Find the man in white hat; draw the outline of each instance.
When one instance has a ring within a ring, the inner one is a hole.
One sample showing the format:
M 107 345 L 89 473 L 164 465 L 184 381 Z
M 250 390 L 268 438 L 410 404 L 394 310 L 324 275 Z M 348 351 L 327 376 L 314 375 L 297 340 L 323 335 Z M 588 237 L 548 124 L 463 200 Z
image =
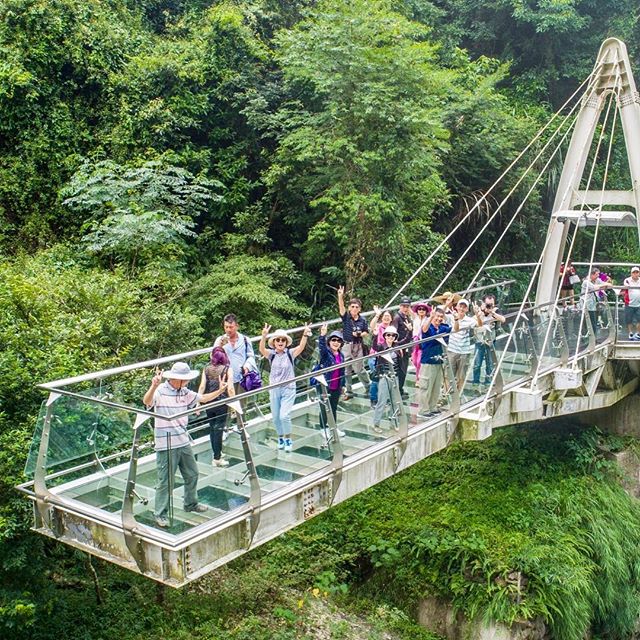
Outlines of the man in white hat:
M 157 370 L 148 389 L 143 398 L 144 405 L 153 409 L 156 415 L 154 429 L 155 447 L 157 462 L 157 479 L 154 514 L 156 525 L 164 529 L 170 525 L 168 517 L 170 500 L 169 487 L 169 479 L 174 477 L 178 467 L 184 480 L 184 510 L 200 513 L 207 511 L 208 507 L 198 503 L 197 494 L 198 468 L 191 446 L 191 438 L 187 430 L 188 416 L 173 418 L 174 415 L 196 406 L 198 402 L 206 403 L 214 400 L 226 391 L 224 386 L 207 394 L 200 394 L 188 389 L 188 383 L 199 376 L 199 371 L 190 369 L 186 362 L 175 362 L 169 371 Z
M 634 266 L 631 270 L 630 276 L 624 280 L 624 286 L 629 288 L 621 290 L 620 293 L 623 297 L 625 305 L 625 319 L 629 334 L 629 340 L 640 341 L 640 267 Z

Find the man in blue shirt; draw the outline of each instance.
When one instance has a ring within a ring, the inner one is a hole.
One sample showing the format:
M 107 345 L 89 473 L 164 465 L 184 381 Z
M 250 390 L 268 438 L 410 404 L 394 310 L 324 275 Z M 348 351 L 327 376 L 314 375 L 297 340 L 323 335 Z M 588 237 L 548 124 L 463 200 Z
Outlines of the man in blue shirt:
M 244 389 L 239 386 L 244 374 L 252 370 L 257 372 L 257 368 L 253 346 L 247 337 L 238 331 L 238 320 L 234 314 L 227 314 L 224 318 L 223 322 L 224 330 L 224 336 L 219 336 L 215 341 L 213 347 L 222 346 L 228 356 L 230 367 L 233 373 L 233 380 L 236 393 L 243 393 Z
M 445 312 L 442 307 L 435 307 L 430 316 L 426 318 L 422 326 L 421 339 L 432 338 L 432 339 L 422 343 L 421 364 L 419 377 L 418 408 L 419 415 L 428 416 L 435 413 L 443 382 L 444 376 L 443 368 L 445 347 L 448 342 L 449 335 L 452 327 L 444 322 Z

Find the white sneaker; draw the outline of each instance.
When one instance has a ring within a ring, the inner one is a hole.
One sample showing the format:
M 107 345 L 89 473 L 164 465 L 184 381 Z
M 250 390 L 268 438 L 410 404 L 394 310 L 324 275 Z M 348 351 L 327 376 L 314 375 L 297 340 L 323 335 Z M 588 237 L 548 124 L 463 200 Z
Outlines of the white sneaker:
M 340 438 L 342 438 L 346 437 L 346 433 L 343 430 L 337 429 L 337 433 Z
M 212 462 L 214 466 L 219 467 L 225 467 L 229 466 L 229 461 L 223 458 L 217 459 L 219 460 L 213 459 L 213 461 Z
M 291 452 L 292 450 L 293 442 L 292 444 L 292 439 L 288 438 L 285 438 L 284 449 L 285 452 Z

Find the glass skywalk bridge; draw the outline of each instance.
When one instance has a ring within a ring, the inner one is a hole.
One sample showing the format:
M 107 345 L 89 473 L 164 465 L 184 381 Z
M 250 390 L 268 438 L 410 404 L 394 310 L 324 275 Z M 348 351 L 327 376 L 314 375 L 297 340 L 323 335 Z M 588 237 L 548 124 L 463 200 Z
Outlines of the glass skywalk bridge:
M 34 501 L 34 530 L 170 585 L 180 586 L 443 448 L 456 438 L 471 439 L 487 437 L 472 426 L 476 417 L 493 413 L 510 390 L 528 384 L 533 377 L 568 365 L 570 360 L 609 347 L 615 339 L 616 325 L 608 305 L 601 308 L 596 328 L 586 321 L 582 327 L 566 314 L 558 316 L 547 305 L 508 315 L 502 329 L 485 346 L 490 351 L 493 369 L 491 385 L 472 384 L 473 352 L 464 386 L 458 390 L 449 363 L 444 359 L 445 381 L 437 414 L 426 417 L 419 415 L 415 371 L 410 370 L 402 399 L 395 375 L 381 377 L 380 384 L 390 384 L 391 400 L 379 433 L 373 428 L 371 404 L 362 387 L 357 385 L 355 398 L 340 403 L 336 422 L 328 410 L 329 430 L 321 429 L 320 404 L 327 401 L 324 386 L 312 387 L 308 383 L 314 358 L 309 358 L 297 379 L 297 393 L 293 416 L 293 452 L 277 449 L 277 437 L 269 414 L 268 386 L 236 397 L 233 406 L 238 410 L 232 421 L 235 427 L 224 441 L 223 452 L 230 465 L 225 468 L 213 466 L 208 424 L 203 406 L 186 412 L 198 470 L 198 501 L 210 507 L 203 513 L 184 510 L 181 474 L 172 479 L 168 528 L 157 527 L 153 512 L 156 489 L 156 455 L 153 448 L 153 414 L 144 408 L 141 401 L 157 366 L 169 367 L 173 361 L 187 361 L 192 368 L 202 369 L 208 361 L 210 348 L 40 385 L 50 393 L 40 412 L 26 470 L 32 480 L 18 487 Z

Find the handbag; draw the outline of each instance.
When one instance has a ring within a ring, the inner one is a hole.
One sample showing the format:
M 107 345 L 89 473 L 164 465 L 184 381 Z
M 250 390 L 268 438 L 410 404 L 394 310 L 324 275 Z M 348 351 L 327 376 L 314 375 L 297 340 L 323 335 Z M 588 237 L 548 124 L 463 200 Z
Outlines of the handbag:
M 569 283 L 573 285 L 580 283 L 581 281 L 580 277 L 576 274 L 574 274 L 569 277 Z
M 241 387 L 246 391 L 251 391 L 262 387 L 262 381 L 260 375 L 255 371 L 251 370 L 244 374 L 240 383 Z

